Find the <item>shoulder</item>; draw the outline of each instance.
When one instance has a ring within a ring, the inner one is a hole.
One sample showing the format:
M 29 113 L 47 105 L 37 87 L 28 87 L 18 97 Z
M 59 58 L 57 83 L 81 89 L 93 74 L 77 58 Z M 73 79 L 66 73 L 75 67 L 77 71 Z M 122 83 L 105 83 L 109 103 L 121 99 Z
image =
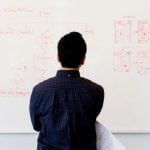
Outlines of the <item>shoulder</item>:
M 86 78 L 81 77 L 83 84 L 87 86 L 89 88 L 94 91 L 104 92 L 104 90 L 103 86 L 97 83 Z
M 33 87 L 33 91 L 35 92 L 42 93 L 47 91 L 51 86 L 55 84 L 56 80 L 56 77 L 52 77 L 52 78 L 47 79 L 37 84 Z

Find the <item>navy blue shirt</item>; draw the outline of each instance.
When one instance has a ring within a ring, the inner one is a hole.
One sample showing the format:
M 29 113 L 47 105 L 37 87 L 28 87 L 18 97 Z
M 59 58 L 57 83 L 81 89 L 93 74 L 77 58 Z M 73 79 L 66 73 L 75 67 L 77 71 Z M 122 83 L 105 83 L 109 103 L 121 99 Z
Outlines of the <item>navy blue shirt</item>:
M 39 131 L 38 144 L 37 149 L 40 150 L 96 150 L 96 135 L 95 126 L 96 118 L 102 109 L 104 97 L 104 92 L 103 87 L 91 81 L 80 76 L 79 71 L 71 70 L 68 71 L 64 70 L 58 70 L 55 77 L 51 78 L 40 83 L 34 87 L 32 93 L 30 101 L 30 114 L 33 127 L 36 131 Z

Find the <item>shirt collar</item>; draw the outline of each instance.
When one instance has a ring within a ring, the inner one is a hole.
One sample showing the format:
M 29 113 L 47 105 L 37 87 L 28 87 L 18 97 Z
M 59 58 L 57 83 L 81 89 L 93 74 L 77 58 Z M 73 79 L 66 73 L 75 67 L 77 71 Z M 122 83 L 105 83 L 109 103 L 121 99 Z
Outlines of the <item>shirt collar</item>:
M 58 70 L 56 76 L 57 77 L 80 77 L 80 74 L 78 70 Z

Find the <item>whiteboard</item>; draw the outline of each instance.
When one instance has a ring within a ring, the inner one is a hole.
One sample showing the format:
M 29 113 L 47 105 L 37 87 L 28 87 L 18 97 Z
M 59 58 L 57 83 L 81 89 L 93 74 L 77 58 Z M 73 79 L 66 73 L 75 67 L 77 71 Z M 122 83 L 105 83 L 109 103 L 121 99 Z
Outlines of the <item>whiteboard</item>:
M 32 88 L 37 83 L 55 75 L 59 65 L 56 58 L 57 52 L 57 43 L 61 36 L 71 31 L 78 31 L 82 33 L 87 43 L 88 51 L 85 64 L 81 69 L 81 75 L 94 81 L 102 85 L 105 90 L 105 100 L 103 110 L 97 119 L 113 132 L 130 132 L 145 133 L 150 132 L 150 103 L 149 99 L 150 95 L 150 44 L 150 16 L 148 13 L 150 9 L 149 1 L 144 0 L 132 1 L 128 0 L 124 1 L 118 0 L 111 1 L 93 0 L 45 0 L 41 1 L 33 0 L 6 0 L 4 1 L 0 0 L 0 66 L 1 70 L 0 75 L 0 133 L 32 133 L 33 131 L 30 121 L 29 112 L 29 101 Z

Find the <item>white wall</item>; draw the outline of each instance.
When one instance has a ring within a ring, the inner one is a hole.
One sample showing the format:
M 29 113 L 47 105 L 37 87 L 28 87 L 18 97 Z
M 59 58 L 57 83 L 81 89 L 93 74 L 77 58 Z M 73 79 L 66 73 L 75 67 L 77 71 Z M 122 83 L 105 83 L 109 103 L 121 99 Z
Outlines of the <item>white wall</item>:
M 36 142 L 37 134 L 0 134 L 0 149 L 3 150 L 36 150 Z M 113 134 L 126 146 L 127 150 L 150 150 L 150 134 Z

